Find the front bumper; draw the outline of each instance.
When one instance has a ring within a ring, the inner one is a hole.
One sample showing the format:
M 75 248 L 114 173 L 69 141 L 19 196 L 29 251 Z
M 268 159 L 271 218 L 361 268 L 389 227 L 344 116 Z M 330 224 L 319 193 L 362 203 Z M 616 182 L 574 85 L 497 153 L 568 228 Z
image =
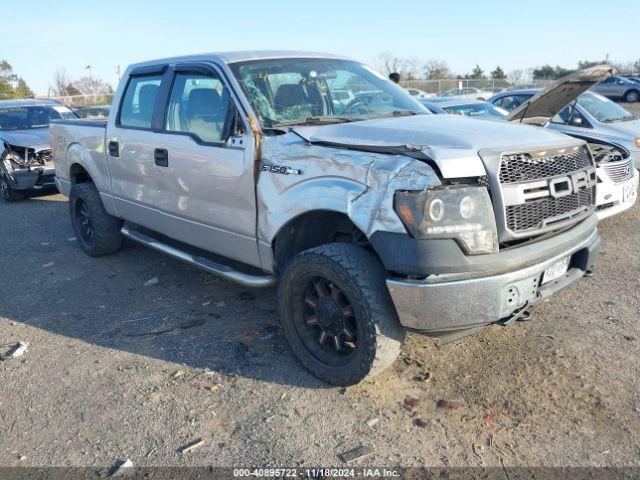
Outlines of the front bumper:
M 599 221 L 622 212 L 630 208 L 636 203 L 639 180 L 640 175 L 636 169 L 633 178 L 623 183 L 615 183 L 605 175 L 599 175 L 601 182 L 596 185 L 596 212 Z
M 582 277 L 586 270 L 592 270 L 601 241 L 594 221 L 585 220 L 582 226 L 575 226 L 570 230 L 556 236 L 564 239 L 551 238 L 538 243 L 553 241 L 555 245 L 563 245 L 551 255 L 530 265 L 484 276 L 469 274 L 456 274 L 434 275 L 422 280 L 391 278 L 387 280 L 387 285 L 402 325 L 408 328 L 430 333 L 447 332 L 469 329 L 508 319 L 530 306 L 568 286 Z M 542 276 L 546 269 L 565 257 L 570 257 L 569 269 L 562 277 L 542 285 Z M 570 241 L 574 236 L 576 241 Z
M 15 169 L 11 172 L 14 181 L 10 188 L 17 190 L 21 190 L 25 191 L 30 190 L 35 190 L 55 187 L 55 167 L 32 167 L 28 168 Z

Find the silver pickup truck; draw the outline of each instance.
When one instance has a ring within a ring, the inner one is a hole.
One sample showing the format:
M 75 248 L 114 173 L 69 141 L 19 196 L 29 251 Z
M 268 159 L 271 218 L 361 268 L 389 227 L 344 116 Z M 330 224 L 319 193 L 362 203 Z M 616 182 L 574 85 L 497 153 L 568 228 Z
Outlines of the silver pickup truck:
M 496 322 L 504 324 L 527 315 L 527 308 L 574 282 L 592 269 L 600 242 L 594 210 L 595 166 L 585 142 L 536 127 L 479 121 L 455 116 L 433 116 L 405 91 L 362 63 L 332 55 L 295 52 L 238 52 L 163 59 L 129 66 L 116 93 L 111 114 L 107 121 L 65 120 L 52 123 L 51 137 L 58 187 L 68 197 L 71 219 L 83 250 L 92 257 L 116 252 L 126 237 L 245 286 L 264 287 L 277 284 L 281 326 L 294 354 L 313 374 L 337 386 L 355 384 L 389 366 L 399 354 L 407 328 L 449 341 Z M 331 93 L 349 91 L 347 102 Z

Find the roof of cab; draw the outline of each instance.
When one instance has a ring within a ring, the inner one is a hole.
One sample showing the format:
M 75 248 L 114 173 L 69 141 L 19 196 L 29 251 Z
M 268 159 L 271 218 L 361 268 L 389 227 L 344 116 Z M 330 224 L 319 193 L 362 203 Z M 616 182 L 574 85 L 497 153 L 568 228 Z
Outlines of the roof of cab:
M 351 60 L 339 55 L 318 52 L 275 50 L 256 50 L 254 51 L 239 51 L 206 53 L 166 58 L 146 61 L 130 65 L 129 69 L 152 65 L 185 62 L 210 61 L 229 64 L 247 61 L 256 60 L 291 58 L 323 58 L 345 60 Z

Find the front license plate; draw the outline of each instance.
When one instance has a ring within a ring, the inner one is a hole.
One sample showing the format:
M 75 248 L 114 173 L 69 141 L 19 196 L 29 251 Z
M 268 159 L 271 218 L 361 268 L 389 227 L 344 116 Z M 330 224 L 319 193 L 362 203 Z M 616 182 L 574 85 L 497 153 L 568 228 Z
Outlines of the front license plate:
M 566 257 L 545 270 L 542 281 L 542 285 L 562 276 L 567 272 L 570 260 L 570 257 Z
M 635 197 L 637 193 L 636 189 L 635 184 L 634 182 L 629 182 L 629 183 L 623 186 L 623 196 L 622 200 L 624 204 L 625 203 L 631 200 Z

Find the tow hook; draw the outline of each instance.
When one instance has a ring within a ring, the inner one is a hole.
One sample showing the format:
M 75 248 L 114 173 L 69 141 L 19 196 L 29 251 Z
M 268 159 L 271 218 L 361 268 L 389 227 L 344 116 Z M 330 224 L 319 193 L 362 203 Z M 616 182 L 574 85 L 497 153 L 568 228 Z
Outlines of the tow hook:
M 517 321 L 522 322 L 527 322 L 532 320 L 533 318 L 532 314 L 528 310 L 524 310 L 516 319 Z
M 514 312 L 511 317 L 496 322 L 497 325 L 504 326 L 509 326 L 512 322 L 517 321 L 526 322 L 532 320 L 533 316 L 532 315 L 527 308 L 527 304 L 520 309 Z

